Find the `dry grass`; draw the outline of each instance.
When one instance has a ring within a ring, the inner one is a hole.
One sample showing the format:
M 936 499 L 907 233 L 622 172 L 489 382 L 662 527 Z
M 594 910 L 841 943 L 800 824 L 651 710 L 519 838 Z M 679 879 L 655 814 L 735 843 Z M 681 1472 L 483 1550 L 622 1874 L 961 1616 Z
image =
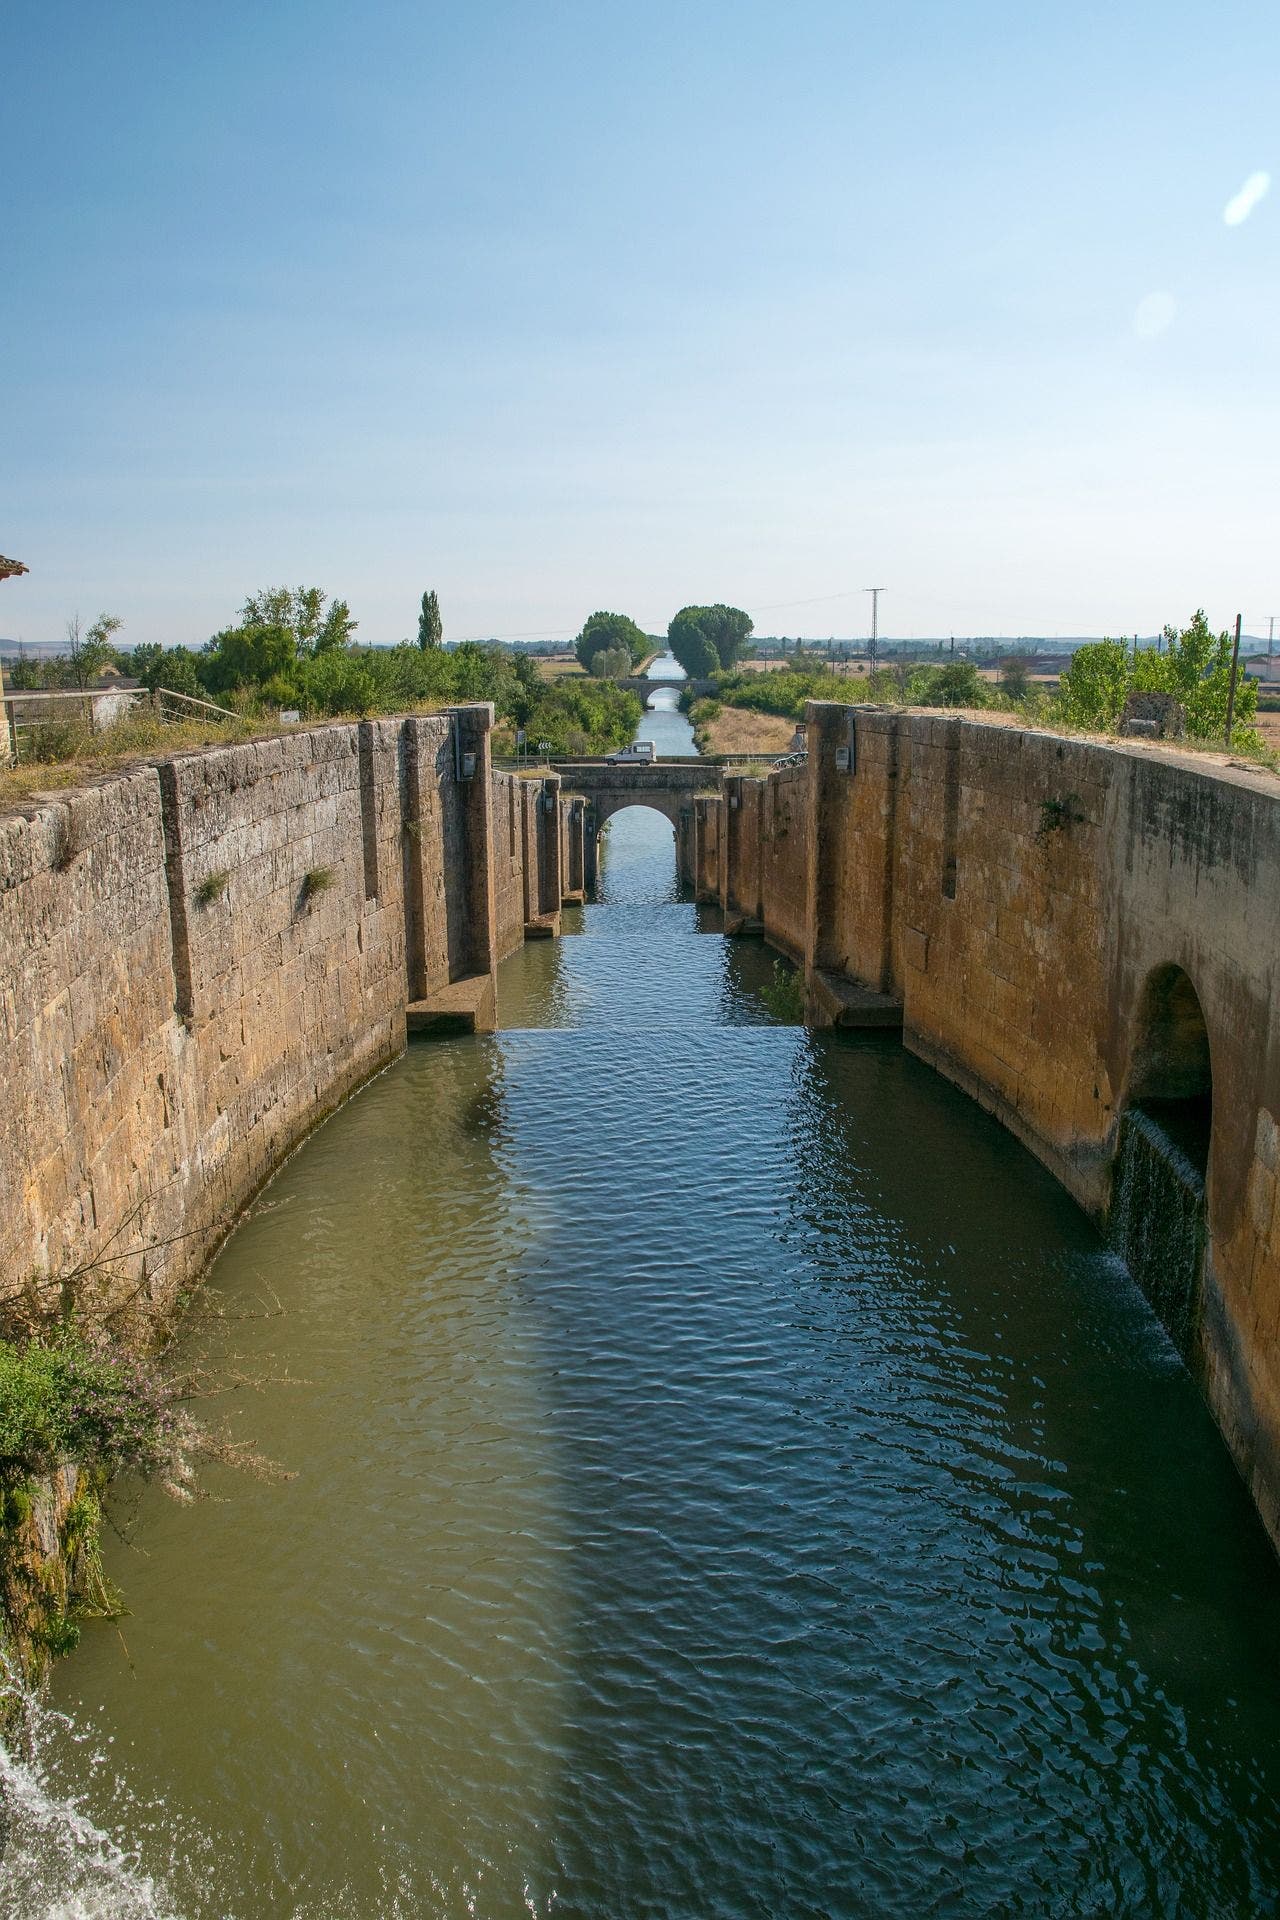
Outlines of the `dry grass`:
M 44 760 L 25 760 L 14 768 L 0 766 L 0 810 L 20 804 L 32 795 L 84 785 L 101 776 L 168 754 L 208 746 L 236 743 L 281 732 L 279 723 L 265 716 L 227 720 L 165 722 L 148 710 L 124 719 L 96 734 L 85 728 L 63 743 L 71 750 L 69 757 Z
M 725 706 L 701 731 L 705 736 L 705 751 L 717 755 L 733 755 L 775 757 L 788 751 L 796 723 L 783 717 Z

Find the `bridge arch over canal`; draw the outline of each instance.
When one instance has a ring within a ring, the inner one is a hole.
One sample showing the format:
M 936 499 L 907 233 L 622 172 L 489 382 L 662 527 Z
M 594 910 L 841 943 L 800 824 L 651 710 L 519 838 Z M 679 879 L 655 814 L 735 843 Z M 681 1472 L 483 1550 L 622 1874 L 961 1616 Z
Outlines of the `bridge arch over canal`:
M 552 769 L 560 777 L 565 795 L 579 796 L 587 803 L 583 829 L 585 844 L 584 868 L 587 888 L 594 888 L 600 830 L 613 815 L 631 806 L 649 807 L 667 818 L 675 829 L 677 868 L 681 882 L 694 885 L 694 808 L 700 796 L 719 796 L 724 790 L 724 770 L 703 760 L 693 758 L 636 765 L 615 765 L 604 759 L 555 762 Z

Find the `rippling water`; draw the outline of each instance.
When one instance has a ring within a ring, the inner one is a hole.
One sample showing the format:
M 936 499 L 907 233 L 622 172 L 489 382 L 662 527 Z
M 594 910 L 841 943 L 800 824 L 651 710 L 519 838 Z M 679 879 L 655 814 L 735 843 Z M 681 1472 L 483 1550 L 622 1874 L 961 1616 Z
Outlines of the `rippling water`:
M 63 1669 L 26 1780 L 120 1849 L 94 1880 L 91 1842 L 46 1841 L 20 1816 L 13 1858 L 30 1868 L 16 1913 L 556 1917 L 571 1920 L 741 1920 L 742 1916 L 1249 1915 L 1273 1912 L 1280 1851 L 1280 1609 L 1273 1558 L 1202 1406 L 1140 1298 L 1075 1209 L 1007 1134 L 889 1039 L 813 1035 L 774 1025 L 757 997 L 770 958 L 676 897 L 670 828 L 655 816 L 626 812 L 609 835 L 602 896 L 558 943 L 533 943 L 503 969 L 501 1035 L 418 1044 L 289 1163 L 217 1263 L 209 1296 L 228 1316 L 188 1335 L 220 1363 L 288 1373 L 294 1382 L 232 1399 L 231 1423 L 298 1471 L 288 1486 L 220 1480 L 220 1503 L 182 1511 L 149 1492 L 116 1512 L 132 1543 L 109 1556 L 134 1610 L 122 1630 L 97 1626 Z

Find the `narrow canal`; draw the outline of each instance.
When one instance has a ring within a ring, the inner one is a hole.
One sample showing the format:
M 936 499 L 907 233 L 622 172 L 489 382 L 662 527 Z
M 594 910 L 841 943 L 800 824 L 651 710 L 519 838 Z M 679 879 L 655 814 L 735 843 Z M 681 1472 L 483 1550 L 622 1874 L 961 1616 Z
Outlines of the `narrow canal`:
M 678 895 L 668 823 L 636 810 L 608 831 L 599 902 L 504 965 L 498 1036 L 423 1043 L 332 1120 L 284 1170 L 216 1263 L 208 1298 L 226 1315 L 187 1334 L 215 1366 L 289 1381 L 233 1398 L 232 1425 L 297 1472 L 287 1485 L 217 1477 L 218 1501 L 182 1510 L 152 1491 L 119 1503 L 109 1567 L 133 1608 L 120 1627 L 96 1625 L 61 1672 L 14 1820 L 7 1913 L 515 1920 L 797 1920 L 811 1916 L 1240 1916 L 1275 1912 L 1280 1857 L 1280 1586 L 1268 1547 L 1198 1398 L 1136 1293 L 1076 1210 L 1007 1134 L 889 1039 L 813 1035 L 775 1023 L 759 997 L 771 960 Z M 672 713 L 640 726 L 666 748 L 689 735 Z

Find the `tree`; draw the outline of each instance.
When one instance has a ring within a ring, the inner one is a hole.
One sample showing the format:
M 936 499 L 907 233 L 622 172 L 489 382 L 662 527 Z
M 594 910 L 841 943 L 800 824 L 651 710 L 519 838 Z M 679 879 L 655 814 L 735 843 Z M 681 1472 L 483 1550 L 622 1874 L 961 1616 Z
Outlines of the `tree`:
M 90 680 L 95 679 L 114 656 L 113 636 L 124 624 L 118 616 L 101 614 L 82 635 L 79 614 L 65 624 L 72 676 L 78 689 L 84 690 Z
M 1118 726 L 1129 686 L 1130 660 L 1128 648 L 1122 641 L 1104 640 L 1078 648 L 1060 680 L 1058 705 L 1064 719 L 1071 725 L 1112 730 Z
M 745 611 L 720 603 L 710 606 L 687 606 L 673 617 L 668 629 L 668 645 L 679 663 L 691 677 L 700 678 L 731 667 L 744 651 L 754 624 Z
M 632 662 L 630 652 L 624 647 L 605 647 L 597 650 L 591 657 L 589 671 L 593 677 L 600 679 L 614 679 L 626 677 L 630 673 Z
M 590 672 L 592 657 L 602 649 L 625 649 L 631 664 L 638 664 L 651 650 L 648 638 L 630 617 L 617 613 L 597 611 L 588 618 L 575 641 L 575 652 L 580 663 Z
M 976 665 L 969 661 L 957 661 L 940 667 L 929 667 L 923 670 L 931 677 L 923 693 L 922 704 L 955 707 L 983 707 L 986 703 L 986 685 L 981 678 Z
M 1077 726 L 1113 730 L 1118 726 L 1130 691 L 1169 693 L 1184 707 L 1188 733 L 1200 739 L 1222 738 L 1225 731 L 1231 672 L 1232 636 L 1227 630 L 1214 635 L 1201 608 L 1186 629 L 1164 628 L 1162 652 L 1147 648 L 1134 652 L 1122 641 L 1108 639 L 1078 648 L 1070 666 L 1062 676 L 1057 704 L 1064 720 Z M 1243 676 L 1238 684 L 1232 743 L 1242 746 L 1254 745 L 1249 724 L 1257 713 L 1257 685 Z
M 422 594 L 421 607 L 418 624 L 418 647 L 425 650 L 442 646 L 443 630 L 437 594 L 433 589 Z
M 134 648 L 125 659 L 128 672 L 152 693 L 159 687 L 198 698 L 204 690 L 198 675 L 200 657 L 186 647 L 167 648 L 155 643 L 145 643 Z
M 349 645 L 358 623 L 351 618 L 349 606 L 344 600 L 335 600 L 326 608 L 328 596 L 317 587 L 300 587 L 295 590 L 279 587 L 263 590 L 249 597 L 240 611 L 240 625 L 244 628 L 285 628 L 293 634 L 297 653 L 304 657 Z
M 1009 655 L 1002 660 L 999 671 L 1001 689 L 1008 697 L 1019 701 L 1025 699 L 1030 687 L 1030 683 L 1026 661 L 1021 656 Z
M 291 681 L 298 657 L 298 639 L 292 627 L 282 624 L 247 624 L 224 630 L 209 641 L 201 667 L 201 679 L 212 692 L 229 692 L 246 686 L 263 687 L 269 681 Z
M 702 609 L 686 608 L 674 617 L 668 629 L 668 646 L 676 659 L 690 678 L 705 678 L 715 673 L 721 664 L 715 647 L 696 617 Z

